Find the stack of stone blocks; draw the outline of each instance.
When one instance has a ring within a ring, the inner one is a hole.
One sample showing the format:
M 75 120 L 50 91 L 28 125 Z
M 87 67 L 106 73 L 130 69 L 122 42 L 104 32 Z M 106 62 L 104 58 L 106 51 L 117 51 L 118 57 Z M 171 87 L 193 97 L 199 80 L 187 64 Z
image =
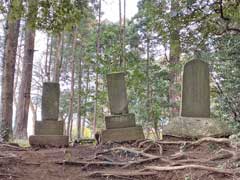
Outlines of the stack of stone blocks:
M 125 73 L 121 72 L 117 73 L 107 74 L 107 81 L 108 95 L 111 115 L 110 116 L 106 116 L 105 119 L 106 130 L 102 131 L 102 142 L 112 141 L 119 142 L 124 141 L 128 141 L 140 139 L 144 139 L 144 136 L 142 127 L 136 125 L 135 116 L 133 113 L 129 113 L 128 108 L 128 103 L 126 87 L 125 82 Z
M 210 136 L 215 136 L 213 137 L 222 136 L 226 136 L 231 134 L 231 130 L 229 129 L 227 124 L 218 120 L 210 118 L 210 91 L 209 70 L 209 66 L 206 62 L 199 60 L 192 60 L 185 64 L 183 72 L 182 90 L 182 94 L 181 109 L 180 116 L 175 118 L 171 119 L 169 123 L 164 127 L 163 132 L 166 135 L 171 135 L 176 136 L 196 138 Z
M 29 141 L 32 146 L 37 145 L 45 145 L 62 147 L 64 146 L 68 146 L 68 136 L 63 136 L 64 122 L 62 121 L 58 121 L 59 107 L 59 102 L 60 90 L 59 85 L 58 83 L 50 82 L 46 82 L 43 84 L 42 99 L 42 121 L 36 121 L 35 124 L 35 130 L 34 135 L 29 137 Z

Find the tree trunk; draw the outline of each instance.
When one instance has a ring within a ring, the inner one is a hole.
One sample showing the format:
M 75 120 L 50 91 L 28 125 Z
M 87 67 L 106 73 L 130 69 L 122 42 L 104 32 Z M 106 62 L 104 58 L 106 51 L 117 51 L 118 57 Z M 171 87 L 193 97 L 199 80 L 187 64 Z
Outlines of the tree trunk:
M 127 64 L 125 54 L 125 43 L 126 27 L 126 0 L 124 0 L 123 3 L 123 9 L 124 7 L 123 14 L 123 20 L 122 35 L 122 52 L 123 64 L 125 71 L 127 67 L 126 68 Z
M 50 60 L 49 55 L 49 34 L 47 34 L 47 38 L 46 49 L 46 54 L 45 58 L 44 71 L 45 77 L 47 81 L 50 81 L 50 71 L 48 71 L 49 67 L 48 68 L 49 64 L 49 58 Z
M 61 58 L 62 44 L 63 36 L 62 38 L 62 33 L 58 33 L 57 38 L 56 53 L 55 61 L 54 63 L 54 67 L 53 82 L 59 82 L 60 75 L 61 65 Z
M 13 99 L 14 105 L 16 108 L 18 103 L 17 100 L 17 89 L 19 82 L 19 77 L 21 73 L 22 69 L 21 70 L 20 66 L 22 63 L 23 58 L 22 55 L 22 47 L 24 47 L 24 36 L 25 32 L 20 30 L 19 31 L 20 37 L 20 41 L 19 41 L 20 43 L 17 49 L 16 59 L 15 72 L 16 70 L 15 75 L 14 86 L 14 90 Z M 21 30 L 21 27 L 20 28 Z M 16 120 L 16 117 L 15 118 Z
M 18 104 L 16 111 L 16 119 L 14 131 L 14 134 L 17 139 L 27 139 L 27 132 L 28 116 L 30 99 L 31 87 L 32 77 L 33 61 L 34 51 L 35 33 L 35 29 L 30 27 L 30 23 L 33 23 L 37 14 L 35 12 L 35 14 L 27 19 L 25 37 L 24 56 L 22 66 L 22 72 L 21 81 L 19 89 Z M 37 1 L 33 0 L 29 2 L 28 12 L 29 11 L 37 12 Z
M 121 2 L 121 0 L 119 0 L 119 37 L 120 51 L 119 59 L 120 61 L 120 67 L 122 67 L 123 61 L 123 56 L 122 58 L 123 50 L 123 43 L 122 39 L 123 41 L 122 36 L 123 38 L 122 33 L 123 33 L 122 26 L 122 9 L 121 5 L 122 7 Z
M 180 29 L 179 28 L 174 22 L 177 17 L 172 17 L 170 29 L 170 59 L 169 57 L 170 68 L 169 81 L 170 79 L 169 89 L 169 93 L 170 113 L 170 117 L 174 117 L 179 115 L 179 108 L 178 104 L 179 96 L 180 96 L 177 89 L 176 90 L 177 81 L 179 74 L 179 70 L 177 66 L 179 64 L 180 58 L 181 49 L 180 44 L 180 37 L 179 33 Z M 176 14 L 177 9 L 178 5 L 178 1 L 172 0 L 171 3 L 171 14 Z
M 88 98 L 89 85 L 90 77 L 90 68 L 88 64 L 87 71 L 87 75 L 86 84 L 86 88 L 85 92 L 86 90 L 85 100 L 84 98 L 85 111 L 83 119 L 81 133 L 81 137 L 84 137 L 85 121 L 86 117 L 87 117 L 86 106 Z
M 48 76 L 47 77 L 48 83 L 50 81 L 51 77 L 51 73 L 52 59 L 53 44 L 53 37 L 51 34 L 50 45 L 50 50 L 49 59 L 47 71 Z
M 32 99 L 30 99 L 30 105 L 29 103 L 30 107 L 30 108 L 32 112 L 32 128 L 34 133 L 35 131 L 35 123 L 37 120 L 37 105 L 35 109 L 33 102 L 32 103 Z
M 77 138 L 80 139 L 81 137 L 81 109 L 82 111 L 81 104 L 81 98 L 82 94 L 81 96 L 82 86 L 82 58 L 80 57 L 78 68 L 78 98 L 77 113 Z
M 11 18 L 13 11 L 11 8 L 8 15 L 7 29 L 6 40 L 6 46 L 4 50 L 3 65 L 2 94 L 1 99 L 2 99 L 1 103 L 2 109 L 1 124 L 1 135 L 4 141 L 8 141 L 10 137 L 11 135 L 12 137 L 12 125 L 13 103 L 13 97 L 14 75 L 15 71 L 16 55 L 18 43 L 19 30 L 20 24 L 20 20 L 14 20 Z
M 100 56 L 100 41 L 101 25 L 101 0 L 99 0 L 99 5 L 98 22 L 97 38 L 96 45 L 96 65 L 95 70 L 96 74 L 95 87 L 95 94 L 94 111 L 93 128 L 93 134 L 97 133 L 96 132 L 97 113 L 97 107 L 98 91 L 98 84 L 99 86 L 98 81 L 98 63 Z
M 74 84 L 75 67 L 75 55 L 76 45 L 77 35 L 77 31 L 76 26 L 73 33 L 72 50 L 71 67 L 71 90 L 69 106 L 68 119 L 67 135 L 69 135 L 71 141 L 72 139 L 72 133 L 73 117 L 73 112 L 74 96 L 74 88 L 75 82 Z
M 150 102 L 150 83 L 149 72 L 150 56 L 150 40 L 148 36 L 147 39 L 147 58 L 146 69 L 147 85 L 147 92 L 146 96 L 147 96 L 146 102 L 147 114 L 147 122 L 150 122 L 151 118 L 150 117 L 150 105 L 151 107 Z

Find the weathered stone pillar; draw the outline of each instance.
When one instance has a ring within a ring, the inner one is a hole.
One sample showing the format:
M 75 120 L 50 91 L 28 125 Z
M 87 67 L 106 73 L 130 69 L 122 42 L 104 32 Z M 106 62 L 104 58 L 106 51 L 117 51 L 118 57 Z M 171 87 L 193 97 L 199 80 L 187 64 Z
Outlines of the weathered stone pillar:
M 68 146 L 68 136 L 64 136 L 63 134 L 64 122 L 62 121 L 58 121 L 59 107 L 59 100 L 60 92 L 59 83 L 46 82 L 43 84 L 42 101 L 42 121 L 36 121 L 35 124 L 35 130 L 34 135 L 29 137 L 29 142 L 32 146 L 39 145 L 47 145 L 60 147 L 64 146 Z
M 60 92 L 59 83 L 51 82 L 45 82 L 44 84 L 43 82 L 42 100 L 42 119 L 43 121 L 48 120 L 56 121 L 58 120 L 59 108 L 59 100 Z
M 126 87 L 125 82 L 125 73 L 121 72 L 117 73 L 107 74 L 107 81 L 108 93 L 110 109 L 111 115 L 105 117 L 106 130 L 102 131 L 102 142 L 113 141 L 126 141 L 140 139 L 144 139 L 144 137 L 143 130 L 141 126 L 137 126 L 135 120 L 135 115 L 131 113 L 128 113 L 128 104 Z
M 124 76 L 125 76 L 125 73 L 121 72 L 117 73 L 107 74 L 107 82 L 108 92 L 109 102 L 111 114 L 127 114 L 128 112 L 128 105 L 127 94 Z
M 163 132 L 166 135 L 171 135 L 176 136 L 196 138 L 210 136 L 225 136 L 230 135 L 232 131 L 225 122 L 210 118 L 210 93 L 209 72 L 209 68 L 207 63 L 199 60 L 193 60 L 185 64 L 183 73 L 182 92 L 181 112 L 181 116 L 170 120 L 170 122 L 164 127 Z
M 209 76 L 209 68 L 207 63 L 199 60 L 195 60 L 188 62 L 184 67 L 183 77 L 182 90 L 182 101 L 181 112 L 181 116 L 188 117 L 204 117 L 209 118 L 210 116 L 210 97 Z

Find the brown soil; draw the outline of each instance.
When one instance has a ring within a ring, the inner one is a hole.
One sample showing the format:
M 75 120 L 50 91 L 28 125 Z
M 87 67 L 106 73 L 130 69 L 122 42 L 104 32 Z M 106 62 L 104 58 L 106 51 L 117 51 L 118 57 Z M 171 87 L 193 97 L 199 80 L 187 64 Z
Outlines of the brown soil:
M 192 141 L 185 139 L 172 139 L 168 138 L 163 141 L 141 141 L 121 143 L 122 144 L 112 143 L 98 146 L 92 145 L 77 145 L 67 148 L 21 148 L 13 145 L 5 144 L 0 144 L 0 179 L 23 180 L 74 180 L 97 179 L 136 179 L 153 180 L 157 179 L 166 180 L 211 180 L 240 179 L 240 150 L 238 144 L 230 142 L 229 139 L 219 138 L 207 138 L 196 141 Z

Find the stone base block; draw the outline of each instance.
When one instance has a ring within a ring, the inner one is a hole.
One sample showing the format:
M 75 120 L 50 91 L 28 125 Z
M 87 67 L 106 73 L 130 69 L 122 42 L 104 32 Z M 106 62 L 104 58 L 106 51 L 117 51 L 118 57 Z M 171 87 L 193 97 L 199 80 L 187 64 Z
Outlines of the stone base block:
M 29 144 L 32 146 L 44 146 L 48 145 L 46 146 L 63 147 L 67 147 L 69 144 L 68 140 L 69 138 L 68 136 L 58 135 L 33 135 L 29 137 Z
M 227 123 L 219 120 L 208 118 L 185 117 L 178 117 L 173 119 L 172 119 L 167 125 L 163 127 L 163 134 L 166 135 L 195 138 L 208 137 L 208 136 L 213 137 L 224 137 L 228 136 L 232 134 L 232 130 L 229 127 Z
M 143 130 L 141 126 L 139 126 L 135 127 L 122 128 L 114 129 L 109 129 L 102 131 L 102 142 L 104 143 L 108 141 L 114 141 L 116 142 L 127 141 L 140 139 L 144 139 L 144 137 Z
M 63 128 L 64 124 L 63 121 L 36 121 L 35 124 L 35 130 L 34 134 L 37 135 L 63 135 Z
M 106 129 L 112 129 L 121 128 L 134 127 L 136 126 L 135 119 L 135 115 L 133 114 L 126 114 L 122 115 L 116 115 L 106 116 L 105 119 Z

